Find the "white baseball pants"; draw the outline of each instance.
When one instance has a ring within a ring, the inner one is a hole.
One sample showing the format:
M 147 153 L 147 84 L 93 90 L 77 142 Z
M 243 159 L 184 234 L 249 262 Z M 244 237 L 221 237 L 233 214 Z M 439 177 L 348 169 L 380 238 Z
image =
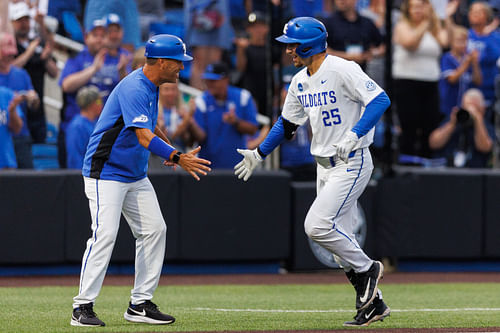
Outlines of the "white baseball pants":
M 348 165 L 336 157 L 334 161 L 336 165 L 328 169 L 318 164 L 317 169 L 317 196 L 309 210 L 305 220 L 305 233 L 313 240 L 333 254 L 336 261 L 346 272 L 352 268 L 356 272 L 364 272 L 369 269 L 373 261 L 365 254 L 356 241 L 353 230 L 358 217 L 357 206 L 357 201 L 369 182 L 373 167 L 371 155 L 367 147 L 356 150 L 354 157 L 349 158 Z
M 135 275 L 134 287 L 131 292 L 131 302 L 138 305 L 146 300 L 151 300 L 158 284 L 164 259 L 166 244 L 166 227 L 153 186 L 147 177 L 136 182 L 128 183 L 106 180 L 101 180 L 84 177 L 86 195 L 89 201 L 92 223 L 92 235 L 87 242 L 82 262 L 79 293 L 74 299 L 73 308 L 90 302 L 94 303 L 100 291 L 112 253 L 119 227 L 121 213 L 125 217 L 136 240 Z

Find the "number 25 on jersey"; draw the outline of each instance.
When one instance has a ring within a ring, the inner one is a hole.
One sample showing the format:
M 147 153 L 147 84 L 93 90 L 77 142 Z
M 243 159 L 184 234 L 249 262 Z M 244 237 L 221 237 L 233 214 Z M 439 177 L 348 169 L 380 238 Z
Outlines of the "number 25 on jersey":
M 341 120 L 338 108 L 334 108 L 329 111 L 322 111 L 323 118 L 323 122 L 325 126 L 326 127 L 334 125 L 337 125 L 341 123 Z

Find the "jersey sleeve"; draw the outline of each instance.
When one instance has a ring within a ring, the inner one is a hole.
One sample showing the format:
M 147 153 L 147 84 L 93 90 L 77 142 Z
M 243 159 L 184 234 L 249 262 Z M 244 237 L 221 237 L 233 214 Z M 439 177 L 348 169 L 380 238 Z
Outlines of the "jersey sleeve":
M 349 62 L 349 67 L 343 71 L 338 73 L 344 78 L 344 85 L 346 89 L 346 94 L 354 101 L 361 103 L 363 107 L 366 107 L 374 98 L 380 94 L 383 90 L 379 85 L 366 74 L 362 70 L 359 65 L 353 62 Z
M 143 89 L 138 89 L 137 85 L 129 84 L 127 87 L 119 92 L 121 93 L 116 96 L 122 112 L 125 128 L 135 127 L 136 128 L 146 128 L 154 131 L 153 121 L 150 109 L 153 106 L 148 97 L 148 93 Z M 138 81 L 130 81 L 134 83 Z
M 307 121 L 308 117 L 304 110 L 304 109 L 297 96 L 297 83 L 295 79 L 293 79 L 290 85 L 284 104 L 282 113 L 282 117 L 292 123 L 299 125 L 303 125 Z

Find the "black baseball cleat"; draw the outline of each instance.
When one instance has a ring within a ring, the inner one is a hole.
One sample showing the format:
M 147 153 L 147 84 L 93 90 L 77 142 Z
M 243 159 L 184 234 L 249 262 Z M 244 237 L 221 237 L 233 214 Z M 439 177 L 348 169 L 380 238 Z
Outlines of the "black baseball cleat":
M 355 287 L 356 291 L 356 309 L 360 310 L 365 308 L 372 303 L 377 293 L 377 288 L 379 280 L 382 278 L 384 268 L 381 262 L 375 260 L 372 265 L 368 271 L 363 273 L 357 273 L 357 279 Z
M 129 303 L 129 306 L 127 310 L 124 314 L 125 319 L 132 322 L 154 324 L 170 324 L 174 322 L 175 318 L 167 314 L 160 312 L 156 304 L 148 300 L 143 303 L 136 305 Z
M 381 300 L 376 300 L 363 310 L 358 310 L 356 315 L 353 321 L 344 322 L 343 326 L 350 326 L 354 327 L 359 326 L 369 326 L 372 322 L 379 321 L 383 321 L 385 317 L 390 316 L 390 308 Z
M 105 326 L 105 323 L 98 318 L 96 314 L 93 310 L 93 303 L 90 303 L 81 305 L 73 310 L 72 316 L 70 324 L 74 326 L 92 327 Z

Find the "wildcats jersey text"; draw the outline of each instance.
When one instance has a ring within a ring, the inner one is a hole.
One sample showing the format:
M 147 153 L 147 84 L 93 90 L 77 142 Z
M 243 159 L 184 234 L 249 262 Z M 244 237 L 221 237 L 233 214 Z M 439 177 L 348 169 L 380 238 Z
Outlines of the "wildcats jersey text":
M 313 135 L 311 143 L 311 154 L 316 156 L 327 157 L 335 155 L 336 151 L 334 146 L 340 142 L 347 132 L 353 128 L 362 116 L 365 106 L 373 99 L 383 91 L 374 81 L 367 76 L 355 62 L 345 60 L 335 56 L 327 55 L 317 72 L 310 76 L 305 68 L 295 75 L 290 85 L 289 91 L 283 109 L 282 117 L 295 124 L 302 125 L 309 118 Z M 368 134 L 362 137 L 355 149 L 367 147 L 373 142 L 374 128 Z

